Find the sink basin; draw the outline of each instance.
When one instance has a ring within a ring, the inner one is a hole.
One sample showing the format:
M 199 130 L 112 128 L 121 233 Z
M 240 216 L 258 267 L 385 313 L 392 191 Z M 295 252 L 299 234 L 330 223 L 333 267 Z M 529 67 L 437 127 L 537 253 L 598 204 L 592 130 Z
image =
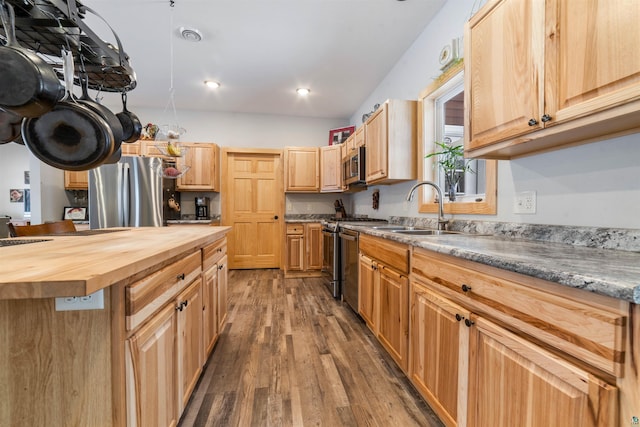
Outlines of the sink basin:
M 414 228 L 410 227 L 399 225 L 385 225 L 381 226 L 373 226 L 372 228 L 374 229 L 387 231 L 408 230 L 413 229 Z
M 391 230 L 395 233 L 407 235 L 437 235 L 458 234 L 462 234 L 461 232 L 441 230 L 425 229 L 401 229 L 397 230 Z

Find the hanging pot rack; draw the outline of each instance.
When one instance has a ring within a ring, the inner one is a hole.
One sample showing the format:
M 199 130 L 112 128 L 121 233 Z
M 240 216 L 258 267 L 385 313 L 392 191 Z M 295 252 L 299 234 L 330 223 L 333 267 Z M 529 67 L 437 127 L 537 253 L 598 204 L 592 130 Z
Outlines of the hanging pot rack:
M 126 92 L 134 89 L 137 84 L 134 71 L 115 31 L 113 31 L 118 47 L 106 42 L 92 31 L 84 20 L 87 13 L 92 13 L 102 19 L 96 12 L 85 6 L 80 1 L 54 0 L 3 0 L 14 7 L 16 18 L 16 37 L 21 45 L 38 53 L 52 65 L 62 80 L 62 67 L 61 48 L 67 48 L 73 53 L 76 67 L 82 64 L 89 81 L 88 87 L 93 90 L 108 92 Z M 6 44 L 6 36 L 0 25 L 1 42 Z M 81 71 L 77 68 L 74 75 L 79 76 Z M 76 84 L 79 84 L 79 77 L 76 77 Z

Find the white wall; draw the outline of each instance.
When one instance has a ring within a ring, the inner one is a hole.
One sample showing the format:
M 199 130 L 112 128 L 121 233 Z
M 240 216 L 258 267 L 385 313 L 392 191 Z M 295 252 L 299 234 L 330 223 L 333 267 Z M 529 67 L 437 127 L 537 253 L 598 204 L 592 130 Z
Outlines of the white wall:
M 30 170 L 29 165 L 29 154 L 27 148 L 21 145 L 13 143 L 0 145 L 0 156 L 3 168 L 0 177 L 0 215 L 8 215 L 14 218 L 23 218 L 24 212 L 24 203 L 10 203 L 10 189 L 27 189 L 31 186 L 24 183 L 24 172 Z
M 525 223 L 611 227 L 639 229 L 640 223 L 640 134 L 627 136 L 510 161 L 500 161 L 498 169 L 498 214 L 490 216 L 456 216 L 456 218 Z M 467 2 L 468 7 L 462 7 L 460 0 L 449 0 L 391 71 L 352 117 L 352 121 L 360 123 L 362 114 L 370 111 L 375 103 L 381 103 L 388 98 L 403 99 L 416 99 L 419 93 L 440 73 L 438 55 L 442 47 L 454 38 L 462 37 L 464 24 L 471 15 L 471 2 Z M 417 211 L 417 202 L 406 203 L 404 199 L 413 182 L 389 186 L 370 187 L 366 192 L 356 194 L 353 198 L 354 209 L 358 213 L 379 217 L 397 216 L 421 216 Z M 513 214 L 513 205 L 516 192 L 535 190 L 537 194 L 537 214 Z M 380 209 L 374 212 L 371 207 L 371 193 L 377 187 L 380 191 Z

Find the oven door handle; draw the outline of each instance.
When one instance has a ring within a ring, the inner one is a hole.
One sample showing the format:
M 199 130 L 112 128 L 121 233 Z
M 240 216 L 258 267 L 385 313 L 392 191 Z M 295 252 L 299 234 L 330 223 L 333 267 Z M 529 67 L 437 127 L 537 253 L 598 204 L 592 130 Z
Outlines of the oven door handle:
M 348 234 L 347 234 L 340 232 L 339 235 L 340 238 L 344 238 L 344 239 L 352 241 L 356 241 L 358 239 L 358 235 Z

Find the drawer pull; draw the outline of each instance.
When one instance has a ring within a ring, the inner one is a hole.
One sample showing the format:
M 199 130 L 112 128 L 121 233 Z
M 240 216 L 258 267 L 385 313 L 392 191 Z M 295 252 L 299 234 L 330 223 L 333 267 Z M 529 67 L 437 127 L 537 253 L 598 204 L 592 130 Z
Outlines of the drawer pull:
M 471 286 L 469 286 L 465 284 L 464 283 L 461 287 L 461 288 L 463 292 L 467 292 L 471 290 L 472 289 Z
M 185 275 L 186 274 L 182 273 L 178 275 L 177 274 L 177 279 L 179 280 L 183 280 L 185 279 Z
M 179 304 L 175 306 L 176 311 L 181 311 L 183 310 L 183 306 L 182 303 Z
M 473 321 L 469 319 L 465 319 L 465 324 L 467 327 L 471 327 L 475 322 L 473 322 Z
M 464 319 L 464 317 L 457 313 L 456 313 L 455 317 L 457 321 L 462 321 L 460 320 Z
M 222 270 L 224 267 L 224 265 L 222 264 L 218 266 L 218 270 Z

